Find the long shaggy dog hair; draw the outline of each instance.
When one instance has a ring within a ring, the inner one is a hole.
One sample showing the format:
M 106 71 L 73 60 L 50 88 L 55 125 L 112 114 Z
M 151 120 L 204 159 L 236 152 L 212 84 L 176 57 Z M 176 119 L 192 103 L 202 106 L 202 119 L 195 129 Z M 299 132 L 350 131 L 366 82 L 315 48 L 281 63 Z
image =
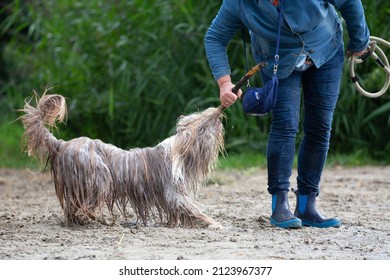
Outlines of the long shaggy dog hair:
M 219 153 L 224 151 L 224 129 L 221 121 L 224 116 L 221 108 L 210 108 L 205 111 L 179 117 L 176 128 L 176 133 L 154 147 L 140 148 L 125 150 L 103 142 L 85 137 L 76 138 L 69 141 L 57 139 L 50 131 L 58 121 L 62 122 L 66 115 L 66 104 L 64 96 L 45 93 L 40 97 L 35 93 L 36 107 L 31 106 L 31 100 L 26 101 L 21 119 L 25 129 L 23 137 L 27 145 L 28 154 L 39 159 L 42 163 L 49 162 L 57 196 L 67 224 L 83 224 L 89 219 L 104 221 L 103 208 L 107 207 L 109 216 L 113 217 L 113 210 L 116 205 L 126 219 L 129 215 L 129 205 L 133 210 L 138 222 L 147 224 L 150 219 L 172 227 L 180 225 L 184 227 L 202 227 L 219 228 L 218 224 L 201 212 L 196 203 L 196 196 L 198 188 L 206 183 L 218 160 Z

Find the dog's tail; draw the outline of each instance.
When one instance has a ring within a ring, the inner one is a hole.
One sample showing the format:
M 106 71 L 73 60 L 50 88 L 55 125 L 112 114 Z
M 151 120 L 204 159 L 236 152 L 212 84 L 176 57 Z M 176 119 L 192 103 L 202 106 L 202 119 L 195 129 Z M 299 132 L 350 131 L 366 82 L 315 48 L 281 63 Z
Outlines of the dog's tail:
M 23 140 L 28 143 L 26 149 L 29 156 L 38 158 L 41 163 L 43 163 L 59 148 L 61 141 L 57 140 L 50 131 L 49 129 L 56 127 L 56 122 L 63 122 L 67 112 L 65 99 L 63 96 L 55 94 L 46 94 L 46 92 L 40 97 L 35 91 L 34 94 L 35 98 L 33 97 L 25 102 L 24 109 L 19 110 L 25 113 L 21 118 L 25 131 L 23 135 Z M 31 103 L 32 99 L 35 99 L 36 107 L 32 106 Z

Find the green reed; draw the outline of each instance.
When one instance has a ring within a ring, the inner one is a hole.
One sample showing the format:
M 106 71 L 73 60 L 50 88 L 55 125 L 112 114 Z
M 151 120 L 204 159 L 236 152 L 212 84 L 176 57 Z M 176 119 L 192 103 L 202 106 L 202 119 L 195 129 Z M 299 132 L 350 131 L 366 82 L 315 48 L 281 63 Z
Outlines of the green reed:
M 203 41 L 206 30 L 217 12 L 221 1 L 164 0 L 160 1 L 142 0 L 124 0 L 112 1 L 42 0 L 38 1 L 11 1 L 12 14 L 0 23 L 0 30 L 3 54 L 1 58 L 2 70 L 5 74 L 0 77 L 0 121 L 7 124 L 18 117 L 17 109 L 23 107 L 23 100 L 31 96 L 34 89 L 42 93 L 46 87 L 54 87 L 50 92 L 66 95 L 69 108 L 69 116 L 66 126 L 61 126 L 56 134 L 66 139 L 83 135 L 109 142 L 123 148 L 152 146 L 174 133 L 176 119 L 181 115 L 219 105 L 218 88 L 211 74 L 205 55 Z M 346 67 L 340 97 L 335 114 L 331 153 L 352 153 L 356 150 L 365 150 L 369 156 L 389 161 L 390 144 L 390 93 L 374 100 L 361 96 L 355 91 L 348 78 L 348 71 Z M 243 114 L 239 102 L 226 111 L 226 147 L 230 153 L 252 152 L 264 154 L 271 116 L 257 118 Z M 390 9 L 387 1 L 364 0 L 367 20 L 374 35 L 390 40 L 389 21 Z M 238 80 L 245 72 L 241 33 L 237 34 L 228 47 L 233 80 Z M 358 70 L 365 87 L 372 88 L 381 83 L 383 79 L 374 67 L 368 65 Z M 252 84 L 261 86 L 257 77 L 252 79 Z M 15 122 L 16 131 L 21 132 L 20 123 Z M 20 147 L 12 146 L 18 153 Z M 18 137 L 15 135 L 2 137 Z

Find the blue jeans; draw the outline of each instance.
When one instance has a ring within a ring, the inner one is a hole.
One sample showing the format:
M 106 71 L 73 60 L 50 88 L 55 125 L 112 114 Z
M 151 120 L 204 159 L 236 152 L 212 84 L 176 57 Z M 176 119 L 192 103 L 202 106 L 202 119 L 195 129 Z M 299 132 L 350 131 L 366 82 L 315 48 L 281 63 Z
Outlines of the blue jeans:
M 267 151 L 268 179 L 268 193 L 274 194 L 280 191 L 288 191 L 290 187 L 290 180 L 295 153 L 296 136 L 299 129 L 300 119 L 301 88 L 302 92 L 304 109 L 303 128 L 304 135 L 300 144 L 298 154 L 298 170 L 297 185 L 299 193 L 304 194 L 315 192 L 319 194 L 319 186 L 329 147 L 333 115 L 339 94 L 344 58 L 343 46 L 334 57 L 318 69 L 314 65 L 302 72 L 294 71 L 288 78 L 280 80 L 276 105 L 272 111 L 272 120 L 268 142 Z M 265 84 L 269 78 L 263 75 L 262 79 Z

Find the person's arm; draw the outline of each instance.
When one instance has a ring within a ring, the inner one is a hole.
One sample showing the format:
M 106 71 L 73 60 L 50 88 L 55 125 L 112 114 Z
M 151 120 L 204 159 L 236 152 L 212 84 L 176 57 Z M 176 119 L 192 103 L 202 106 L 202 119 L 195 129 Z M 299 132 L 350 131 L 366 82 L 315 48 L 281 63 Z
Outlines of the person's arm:
M 359 56 L 365 53 L 369 44 L 369 40 L 370 34 L 365 18 L 364 10 L 362 4 L 361 0 L 328 0 L 328 2 L 335 6 L 336 9 L 339 10 L 346 23 L 346 27 L 348 32 L 349 40 L 347 47 L 347 54 L 352 55 Z
M 234 85 L 231 81 L 230 75 L 231 71 L 227 54 L 227 46 L 237 31 L 242 28 L 242 23 L 239 17 L 239 1 L 235 0 L 225 0 L 222 5 L 218 13 L 212 22 L 206 33 L 204 41 L 205 45 L 206 55 L 213 75 L 218 84 L 220 91 L 220 99 L 223 106 L 228 107 L 236 101 L 237 97 L 231 90 Z M 238 96 L 241 96 L 241 91 L 239 91 Z

